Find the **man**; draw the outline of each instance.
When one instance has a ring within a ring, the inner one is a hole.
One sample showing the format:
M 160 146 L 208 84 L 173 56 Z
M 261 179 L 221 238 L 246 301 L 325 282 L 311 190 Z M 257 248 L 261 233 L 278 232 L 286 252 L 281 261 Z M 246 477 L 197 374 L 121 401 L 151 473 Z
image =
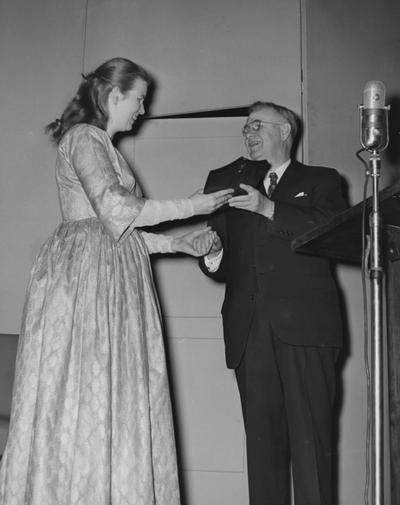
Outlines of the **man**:
M 227 209 L 216 214 L 210 223 L 218 235 L 210 254 L 201 260 L 200 266 L 207 275 L 227 284 L 222 310 L 227 366 L 235 369 L 242 405 L 246 434 L 250 505 L 287 505 L 290 501 L 290 467 L 292 465 L 295 505 L 331 505 L 333 500 L 331 455 L 332 451 L 332 427 L 331 412 L 335 389 L 335 362 L 342 340 L 342 326 L 336 286 L 327 259 L 294 253 L 289 243 L 298 235 L 329 220 L 333 216 L 347 207 L 341 191 L 341 178 L 334 169 L 307 166 L 290 158 L 299 123 L 295 114 L 286 108 L 269 102 L 257 102 L 250 107 L 249 116 L 242 131 L 250 160 L 247 166 L 240 160 L 218 171 L 237 171 L 244 181 L 248 171 L 259 173 L 260 185 L 239 184 L 245 194 L 231 198 Z

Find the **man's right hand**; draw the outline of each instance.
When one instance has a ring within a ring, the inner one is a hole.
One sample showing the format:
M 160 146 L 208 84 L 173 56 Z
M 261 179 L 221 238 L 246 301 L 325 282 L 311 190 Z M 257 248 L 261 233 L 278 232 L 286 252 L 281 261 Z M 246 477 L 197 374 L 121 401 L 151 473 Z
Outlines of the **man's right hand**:
M 220 237 L 215 233 L 214 232 L 214 237 L 212 245 L 207 255 L 207 259 L 211 260 L 220 254 L 221 251 L 223 247 L 222 244 Z

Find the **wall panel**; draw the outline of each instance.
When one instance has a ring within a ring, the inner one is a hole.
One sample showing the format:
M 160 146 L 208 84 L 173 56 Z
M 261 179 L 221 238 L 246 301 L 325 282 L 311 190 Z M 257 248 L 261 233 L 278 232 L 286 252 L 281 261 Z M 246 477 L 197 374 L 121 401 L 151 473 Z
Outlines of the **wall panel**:
M 142 64 L 153 73 L 158 82 L 157 92 L 154 98 L 153 110 L 158 113 L 247 104 L 263 96 L 297 109 L 299 105 L 300 61 L 299 2 L 290 0 L 225 0 L 217 2 L 213 0 L 112 0 L 89 0 L 88 31 L 85 63 L 87 68 L 91 68 L 105 58 L 119 55 L 128 57 Z
M 305 105 L 309 143 L 306 153 L 311 163 L 336 167 L 348 182 L 350 204 L 361 202 L 364 182 L 365 169 L 355 156 L 356 150 L 361 149 L 358 104 L 362 103 L 362 94 L 366 81 L 380 79 L 386 84 L 387 100 L 393 106 L 389 115 L 391 142 L 388 149 L 382 153 L 381 188 L 387 186 L 399 177 L 400 146 L 399 139 L 400 68 L 398 64 L 400 41 L 398 26 L 400 18 L 400 5 L 398 0 L 384 0 L 378 4 L 371 0 L 335 1 L 323 0 L 305 0 L 306 26 L 306 64 L 305 69 L 307 101 Z M 342 398 L 339 440 L 339 503 L 361 503 L 363 499 L 365 479 L 365 445 L 367 402 L 367 394 L 364 361 L 364 336 L 361 275 L 360 269 L 342 265 L 339 269 L 339 276 L 345 301 L 348 326 L 342 381 Z
M 80 79 L 85 15 L 85 0 L 71 0 L 67 3 L 53 0 L 1 0 L 0 5 L 0 48 L 1 82 L 0 105 L 0 241 L 0 331 L 6 333 L 18 333 L 24 295 L 31 265 L 40 245 L 59 221 L 58 201 L 54 178 L 54 167 L 55 151 L 44 134 L 43 127 L 59 115 Z

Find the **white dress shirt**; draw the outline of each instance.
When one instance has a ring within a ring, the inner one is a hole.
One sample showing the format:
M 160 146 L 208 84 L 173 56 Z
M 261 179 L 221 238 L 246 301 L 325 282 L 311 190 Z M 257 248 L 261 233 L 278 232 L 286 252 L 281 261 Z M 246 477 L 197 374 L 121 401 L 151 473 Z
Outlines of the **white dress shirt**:
M 277 183 L 278 185 L 279 181 L 289 165 L 291 161 L 291 158 L 284 163 L 282 165 L 275 169 L 270 169 L 267 173 L 264 179 L 264 186 L 267 194 L 271 181 L 269 175 L 273 172 L 275 172 L 277 176 Z

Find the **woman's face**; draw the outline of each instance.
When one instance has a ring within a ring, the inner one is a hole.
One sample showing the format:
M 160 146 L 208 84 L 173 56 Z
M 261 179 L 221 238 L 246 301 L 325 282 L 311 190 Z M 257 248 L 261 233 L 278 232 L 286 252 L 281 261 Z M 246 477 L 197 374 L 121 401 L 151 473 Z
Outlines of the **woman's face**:
M 147 91 L 147 83 L 140 78 L 137 78 L 132 88 L 123 95 L 118 88 L 114 88 L 110 94 L 108 103 L 109 109 L 109 118 L 107 126 L 107 131 L 111 137 L 116 133 L 122 131 L 130 131 L 137 118 L 145 112 L 143 104 Z

